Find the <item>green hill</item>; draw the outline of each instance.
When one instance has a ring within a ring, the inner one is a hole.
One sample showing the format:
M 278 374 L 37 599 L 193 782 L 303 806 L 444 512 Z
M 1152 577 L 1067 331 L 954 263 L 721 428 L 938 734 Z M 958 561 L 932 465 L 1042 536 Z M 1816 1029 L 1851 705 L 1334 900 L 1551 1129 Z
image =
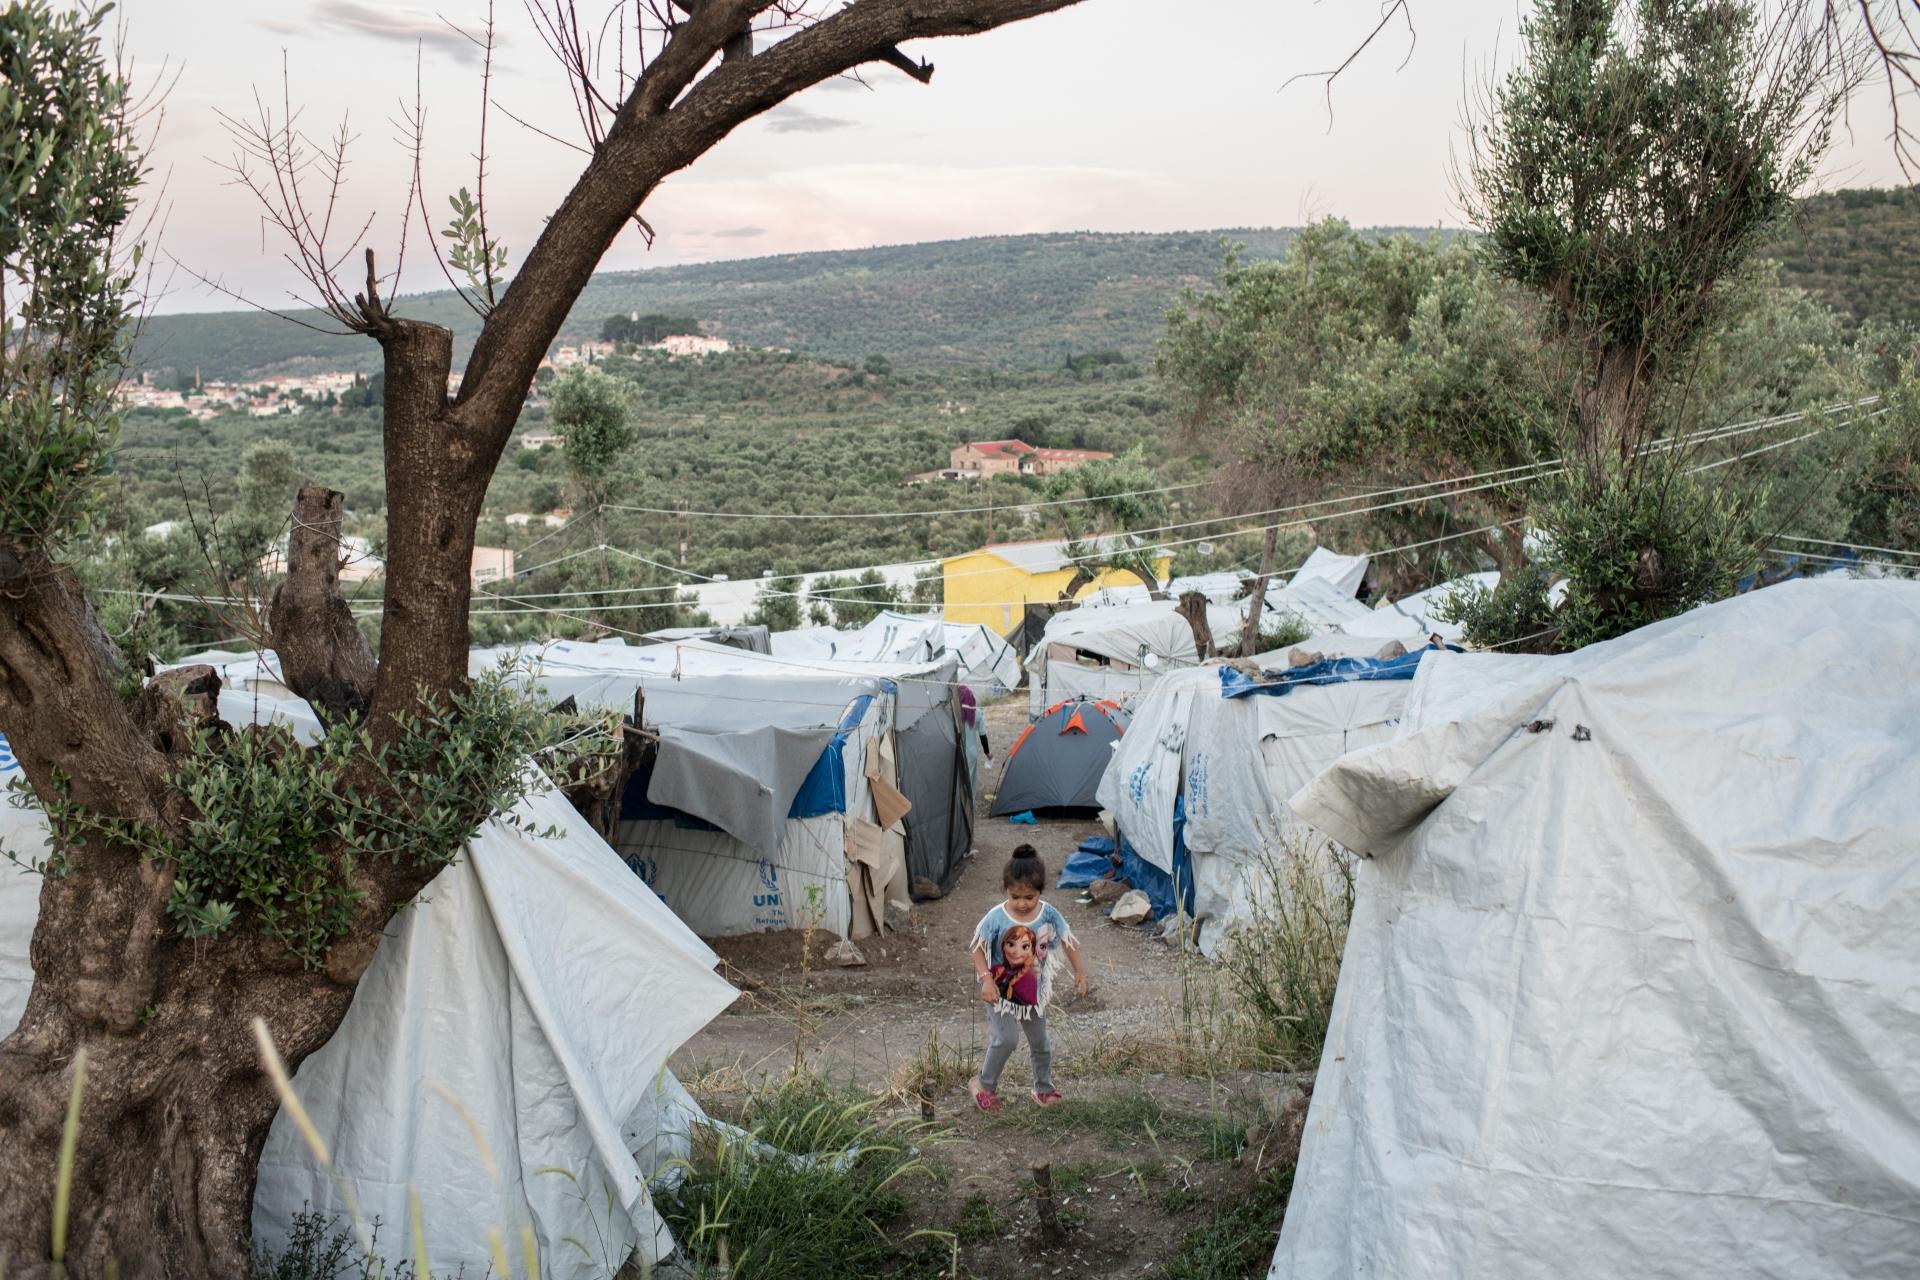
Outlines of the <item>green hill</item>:
M 708 332 L 747 346 L 788 349 L 828 359 L 857 360 L 877 353 L 906 366 L 1028 369 L 1058 366 L 1069 353 L 1111 350 L 1144 358 L 1162 332 L 1166 309 L 1184 286 L 1209 281 L 1219 266 L 1222 239 L 1244 244 L 1253 259 L 1284 255 L 1292 229 L 1238 229 L 1172 233 L 1066 233 L 989 237 L 596 274 L 559 337 L 562 343 L 596 337 L 607 316 L 638 312 L 695 316 Z M 1763 252 L 1783 264 L 1782 283 L 1806 289 L 1847 318 L 1920 323 L 1920 187 L 1891 190 L 1848 190 L 1810 198 Z M 359 336 L 331 337 L 256 311 L 167 315 L 148 320 L 136 352 L 141 368 L 199 369 L 206 378 L 228 379 L 276 371 L 378 368 L 378 349 Z M 452 327 L 459 368 L 479 319 L 447 290 L 404 298 L 402 313 Z
M 1854 323 L 1874 321 L 1920 325 L 1920 185 L 1905 188 L 1844 190 L 1812 197 L 1800 203 L 1793 219 L 1762 253 L 1781 262 L 1781 284 L 1803 289 Z
M 609 315 L 659 312 L 699 317 L 706 332 L 749 346 L 789 349 L 827 358 L 857 360 L 876 353 L 907 365 L 1034 368 L 1060 365 L 1067 353 L 1112 350 L 1144 357 L 1161 334 L 1166 309 L 1184 286 L 1210 280 L 1220 264 L 1222 238 L 1246 245 L 1249 257 L 1279 257 L 1294 233 L 1286 228 L 1167 233 L 1073 233 L 979 238 L 848 251 L 798 254 L 595 275 L 562 332 L 561 342 L 595 337 Z M 142 368 L 200 369 L 204 377 L 225 379 L 266 372 L 377 367 L 377 349 L 364 338 L 326 336 L 256 311 L 155 316 L 143 331 L 137 357 Z M 456 369 L 479 325 L 476 317 L 447 290 L 403 299 L 402 314 L 451 326 L 457 336 Z

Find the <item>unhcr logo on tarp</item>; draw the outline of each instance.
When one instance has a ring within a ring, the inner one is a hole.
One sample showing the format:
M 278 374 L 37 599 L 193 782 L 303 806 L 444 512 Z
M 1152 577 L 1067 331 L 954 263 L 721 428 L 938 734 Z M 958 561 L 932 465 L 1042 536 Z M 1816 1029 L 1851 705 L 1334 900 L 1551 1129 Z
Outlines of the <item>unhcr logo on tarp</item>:
M 0 735 L 0 774 L 8 773 L 19 768 L 19 763 L 8 742 L 4 735 Z
M 779 907 L 781 903 L 777 870 L 770 860 L 762 858 L 757 865 L 760 883 L 766 892 L 755 895 L 753 904 L 757 907 Z
M 753 896 L 753 904 L 756 909 L 754 920 L 756 927 L 763 929 L 780 929 L 789 927 L 783 904 L 777 868 L 770 859 L 759 859 L 757 870 L 759 884 L 762 890 Z

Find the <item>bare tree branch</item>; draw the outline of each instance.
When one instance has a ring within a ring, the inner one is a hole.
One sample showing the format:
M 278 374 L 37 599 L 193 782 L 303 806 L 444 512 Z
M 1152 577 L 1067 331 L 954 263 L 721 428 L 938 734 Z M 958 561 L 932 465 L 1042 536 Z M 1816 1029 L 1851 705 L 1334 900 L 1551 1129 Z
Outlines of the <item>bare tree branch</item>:
M 1285 79 L 1279 89 L 1283 91 L 1298 79 L 1318 79 L 1323 80 L 1329 132 L 1333 123 L 1333 87 L 1336 80 L 1361 57 L 1397 15 L 1404 20 L 1409 36 L 1407 52 L 1400 65 L 1402 70 L 1411 59 L 1417 43 L 1417 35 L 1412 22 L 1411 0 L 1385 0 L 1379 21 L 1356 47 L 1334 68 L 1317 72 L 1298 73 Z

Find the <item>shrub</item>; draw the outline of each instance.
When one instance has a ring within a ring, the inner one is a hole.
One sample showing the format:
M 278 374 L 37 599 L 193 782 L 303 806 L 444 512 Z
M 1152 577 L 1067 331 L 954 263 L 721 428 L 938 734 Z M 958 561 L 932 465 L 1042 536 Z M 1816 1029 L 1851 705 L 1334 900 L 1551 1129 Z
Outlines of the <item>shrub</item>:
M 1351 864 L 1331 842 L 1294 829 L 1264 855 L 1249 872 L 1256 916 L 1230 929 L 1221 957 L 1223 973 L 1247 1023 L 1254 1058 L 1282 1070 L 1307 1070 L 1317 1066 L 1325 1041 L 1353 904 Z
M 741 1117 L 748 1136 L 712 1129 L 700 1135 L 692 1158 L 677 1165 L 682 1181 L 658 1194 L 657 1201 L 696 1278 L 839 1280 L 850 1275 L 878 1274 L 904 1256 L 902 1244 L 888 1233 L 908 1209 L 900 1185 L 911 1176 L 932 1175 L 912 1144 L 929 1136 L 919 1123 L 877 1118 L 877 1101 L 806 1075 L 764 1089 L 748 1100 Z

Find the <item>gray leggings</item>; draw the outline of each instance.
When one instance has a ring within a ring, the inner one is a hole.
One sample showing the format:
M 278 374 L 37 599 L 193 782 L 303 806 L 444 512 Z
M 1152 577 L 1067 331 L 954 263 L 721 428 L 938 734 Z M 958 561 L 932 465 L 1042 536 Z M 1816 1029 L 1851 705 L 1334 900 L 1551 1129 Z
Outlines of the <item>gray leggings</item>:
M 982 1089 L 995 1093 L 1001 1072 L 1017 1045 L 1023 1028 L 1031 1055 L 1034 1092 L 1043 1094 L 1054 1089 L 1050 1074 L 1051 1046 L 1044 1014 L 1036 1012 L 1024 1021 L 1011 1014 L 988 1007 L 989 1035 L 984 1062 L 979 1074 Z

